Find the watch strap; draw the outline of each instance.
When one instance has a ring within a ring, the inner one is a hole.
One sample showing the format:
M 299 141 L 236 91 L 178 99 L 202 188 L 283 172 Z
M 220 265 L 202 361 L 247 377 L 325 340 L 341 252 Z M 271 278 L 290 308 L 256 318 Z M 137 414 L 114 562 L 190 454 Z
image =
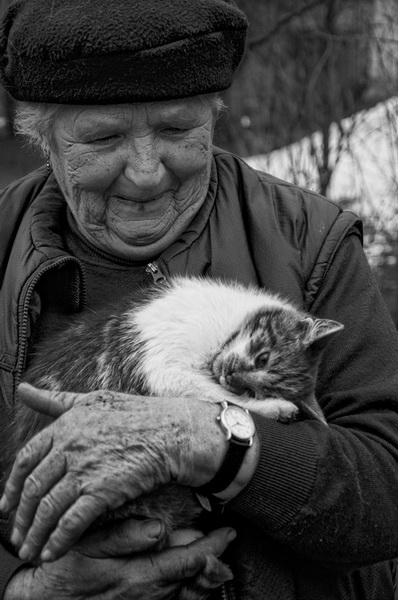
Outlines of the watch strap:
M 217 494 L 228 488 L 229 486 L 235 479 L 238 474 L 244 460 L 245 454 L 249 447 L 249 445 L 242 445 L 230 440 L 226 456 L 219 470 L 213 478 L 207 483 L 199 488 L 196 489 L 197 492 L 206 495 Z

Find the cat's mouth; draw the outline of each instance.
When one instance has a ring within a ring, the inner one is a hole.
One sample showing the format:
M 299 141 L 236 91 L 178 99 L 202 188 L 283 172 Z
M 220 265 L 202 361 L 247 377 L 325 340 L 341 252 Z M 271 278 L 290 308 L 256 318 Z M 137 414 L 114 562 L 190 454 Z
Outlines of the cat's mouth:
M 256 394 L 254 390 L 241 385 L 234 380 L 233 376 L 229 376 L 221 375 L 219 379 L 219 383 L 226 389 L 230 392 L 234 393 L 234 394 L 248 398 L 256 399 Z

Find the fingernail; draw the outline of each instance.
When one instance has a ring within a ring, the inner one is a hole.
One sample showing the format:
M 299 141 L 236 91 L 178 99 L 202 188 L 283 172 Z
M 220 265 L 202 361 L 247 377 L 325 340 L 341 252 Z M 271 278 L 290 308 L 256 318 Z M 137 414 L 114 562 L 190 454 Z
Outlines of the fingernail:
M 24 544 L 19 551 L 18 555 L 21 560 L 26 560 L 29 558 L 30 554 L 29 548 L 27 544 Z
M 18 547 L 20 545 L 21 541 L 21 537 L 20 532 L 16 529 L 14 529 L 11 536 L 11 542 L 14 546 Z
M 51 551 L 48 549 L 44 549 L 40 556 L 41 560 L 44 562 L 49 562 L 53 559 Z
M 163 530 L 162 521 L 152 520 L 147 522 L 147 533 L 148 537 L 157 539 L 158 538 L 159 538 Z
M 233 529 L 232 529 L 228 532 L 227 536 L 227 540 L 228 542 L 232 542 L 236 537 L 237 534 L 235 530 Z
M 8 504 L 5 496 L 2 496 L 1 500 L 0 501 L 0 511 L 4 512 L 7 511 L 8 507 Z

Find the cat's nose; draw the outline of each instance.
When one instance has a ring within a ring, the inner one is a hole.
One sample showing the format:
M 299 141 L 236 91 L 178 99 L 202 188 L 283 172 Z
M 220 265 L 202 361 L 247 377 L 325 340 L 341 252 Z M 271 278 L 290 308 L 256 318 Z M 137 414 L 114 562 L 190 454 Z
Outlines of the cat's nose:
M 236 374 L 234 373 L 225 373 L 225 370 L 224 373 L 220 376 L 219 381 L 219 382 L 224 388 L 237 394 L 241 393 L 241 390 L 237 388 Z
M 219 379 L 219 383 L 224 387 L 226 388 L 230 388 L 232 384 L 233 375 L 221 375 Z
M 244 393 L 246 388 L 245 387 L 244 383 L 238 373 L 233 372 L 225 376 L 226 386 L 228 389 L 239 395 L 240 395 Z
M 232 354 L 229 354 L 224 363 L 223 368 L 223 374 L 225 377 L 229 377 L 237 371 L 238 371 L 241 365 L 241 360 L 240 356 L 234 353 L 230 353 Z

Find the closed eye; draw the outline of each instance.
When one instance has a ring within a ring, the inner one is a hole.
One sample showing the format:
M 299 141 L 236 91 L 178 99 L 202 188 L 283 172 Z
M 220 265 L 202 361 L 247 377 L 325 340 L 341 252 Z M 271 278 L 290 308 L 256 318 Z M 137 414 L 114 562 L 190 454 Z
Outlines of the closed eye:
M 162 133 L 166 135 L 179 135 L 184 134 L 189 130 L 185 128 L 173 127 L 166 127 L 162 129 Z
M 117 134 L 109 134 L 111 135 L 98 136 L 100 137 L 93 138 L 85 141 L 85 143 L 93 145 L 104 145 L 112 143 L 116 141 L 117 141 L 120 136 Z
M 255 360 L 255 367 L 259 369 L 265 368 L 268 364 L 270 356 L 270 352 L 268 351 L 264 351 L 257 355 L 257 356 Z

